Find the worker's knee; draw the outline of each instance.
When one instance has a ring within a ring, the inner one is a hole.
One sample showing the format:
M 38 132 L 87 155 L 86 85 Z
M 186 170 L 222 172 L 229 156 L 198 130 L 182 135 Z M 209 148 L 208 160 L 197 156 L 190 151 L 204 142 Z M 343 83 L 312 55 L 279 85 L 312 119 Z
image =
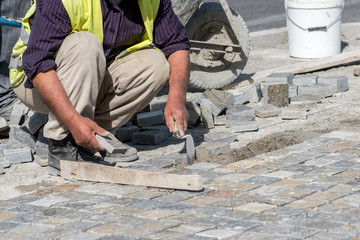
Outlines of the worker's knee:
M 78 32 L 71 34 L 65 38 L 57 54 L 57 59 L 61 58 L 66 59 L 70 62 L 72 58 L 73 60 L 85 62 L 91 59 L 98 59 L 99 57 L 105 59 L 102 45 L 100 41 L 94 34 L 87 32 L 81 31 L 83 32 Z

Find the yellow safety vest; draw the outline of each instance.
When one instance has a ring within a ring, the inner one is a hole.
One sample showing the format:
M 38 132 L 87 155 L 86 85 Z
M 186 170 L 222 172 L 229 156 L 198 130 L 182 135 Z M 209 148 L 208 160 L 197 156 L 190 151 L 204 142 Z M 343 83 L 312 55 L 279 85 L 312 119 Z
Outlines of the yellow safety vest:
M 101 43 L 103 43 L 103 20 L 100 0 L 84 0 L 80 1 L 68 0 L 62 0 L 64 6 L 70 18 L 72 27 L 72 33 L 82 31 L 86 31 L 92 33 L 97 36 Z M 30 18 L 35 14 L 36 8 L 36 0 L 35 3 L 29 10 L 22 21 L 23 26 L 22 27 L 20 37 L 13 49 L 13 50 L 9 66 L 10 70 L 10 80 L 12 87 L 18 86 L 23 80 L 25 76 L 22 65 L 22 55 L 27 48 L 28 40 L 31 33 L 30 24 Z M 130 53 L 141 49 L 147 47 L 153 43 L 153 26 L 159 8 L 160 0 L 138 0 L 139 5 L 144 24 L 145 30 L 141 38 L 141 42 L 137 43 L 130 43 L 128 45 L 135 44 L 122 52 L 116 57 L 116 60 Z

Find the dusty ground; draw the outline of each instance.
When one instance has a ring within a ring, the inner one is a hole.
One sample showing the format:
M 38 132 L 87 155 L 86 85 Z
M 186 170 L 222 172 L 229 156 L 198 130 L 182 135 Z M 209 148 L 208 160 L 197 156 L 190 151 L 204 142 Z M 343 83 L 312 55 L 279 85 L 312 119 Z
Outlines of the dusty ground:
M 236 134 L 237 141 L 231 144 L 231 150 L 227 153 L 217 157 L 209 155 L 202 147 L 206 145 L 203 141 L 203 135 L 209 131 L 201 128 L 190 130 L 197 146 L 197 161 L 213 162 L 217 163 L 226 164 L 248 158 L 263 153 L 283 148 L 286 146 L 303 142 L 303 141 L 325 133 L 340 129 L 345 129 L 349 126 L 360 125 L 360 101 L 359 97 L 360 83 L 360 78 L 353 75 L 354 68 L 358 67 L 358 65 L 349 65 L 315 72 L 321 76 L 347 76 L 349 79 L 349 91 L 337 94 L 332 97 L 324 99 L 322 103 L 315 109 L 311 110 L 311 114 L 307 120 L 300 120 L 284 121 L 279 117 L 263 119 L 256 119 L 259 126 L 259 131 L 239 134 Z M 0 176 L 0 200 L 13 198 L 25 192 L 31 192 L 39 194 L 45 191 L 50 191 L 63 183 L 68 182 L 58 177 L 52 177 L 48 175 L 46 169 L 39 166 L 35 163 L 14 165 L 10 168 L 5 169 L 5 174 Z M 253 48 L 248 62 L 244 70 L 244 74 L 249 74 L 263 70 L 298 62 L 306 61 L 306 60 L 290 58 L 288 54 L 287 44 L 281 44 L 272 48 L 263 49 L 257 48 Z M 171 138 L 157 146 L 138 146 L 140 160 L 143 161 L 175 152 L 184 152 L 184 141 Z M 346 52 L 357 49 L 360 44 L 360 41 L 356 39 L 343 39 L 347 44 L 343 51 Z M 223 127 L 216 127 L 213 131 L 230 131 Z M 190 89 L 189 96 L 197 90 Z M 257 104 L 253 104 L 249 106 L 254 106 Z

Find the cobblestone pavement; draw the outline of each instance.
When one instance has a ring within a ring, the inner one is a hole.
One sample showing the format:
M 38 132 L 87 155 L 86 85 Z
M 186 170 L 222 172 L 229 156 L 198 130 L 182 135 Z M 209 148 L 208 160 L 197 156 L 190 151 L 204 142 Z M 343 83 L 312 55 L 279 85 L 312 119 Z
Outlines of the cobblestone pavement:
M 284 149 L 227 165 L 201 163 L 190 166 L 183 170 L 169 168 L 165 171 L 202 175 L 205 183 L 205 191 L 198 192 L 178 191 L 100 183 L 74 182 L 57 186 L 37 194 L 29 194 L 13 199 L 0 202 L 0 239 L 87 239 L 179 239 L 183 240 L 234 239 L 360 239 L 360 129 L 348 129 L 330 133 Z

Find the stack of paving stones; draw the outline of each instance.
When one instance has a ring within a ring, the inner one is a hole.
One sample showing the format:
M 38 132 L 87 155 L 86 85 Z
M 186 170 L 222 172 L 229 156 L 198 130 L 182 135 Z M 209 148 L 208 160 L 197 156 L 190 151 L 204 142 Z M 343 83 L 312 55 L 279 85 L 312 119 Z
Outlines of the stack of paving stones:
M 283 120 L 303 119 L 307 119 L 307 112 L 317 107 L 317 104 L 321 102 L 323 98 L 330 97 L 337 93 L 346 91 L 349 89 L 348 82 L 348 78 L 344 76 L 329 76 L 323 77 L 316 74 L 298 75 L 296 76 L 292 73 L 274 73 L 265 78 L 263 93 L 264 98 L 263 102 L 263 106 L 258 107 L 256 110 L 257 117 L 271 117 L 281 115 Z
M 34 161 L 43 166 L 47 166 L 48 150 L 48 140 L 43 135 L 43 127 L 48 120 L 47 115 L 34 112 L 24 105 L 20 103 L 14 106 L 11 113 L 0 116 L 0 131 L 3 136 L 7 136 L 9 138 L 7 142 L 0 145 L 0 174 L 4 174 L 4 168 L 10 167 L 13 164 L 25 163 Z
M 250 239 L 358 239 L 360 232 L 360 129 L 355 127 L 345 130 L 332 132 L 284 149 L 256 156 L 252 158 L 226 165 L 206 163 L 198 163 L 183 169 L 171 169 L 174 174 L 202 174 L 204 181 L 204 190 L 199 192 L 180 191 L 101 183 L 73 182 L 52 187 L 48 192 L 25 194 L 16 198 L 0 201 L 0 239 L 122 239 L 126 240 L 175 239 L 179 240 Z

